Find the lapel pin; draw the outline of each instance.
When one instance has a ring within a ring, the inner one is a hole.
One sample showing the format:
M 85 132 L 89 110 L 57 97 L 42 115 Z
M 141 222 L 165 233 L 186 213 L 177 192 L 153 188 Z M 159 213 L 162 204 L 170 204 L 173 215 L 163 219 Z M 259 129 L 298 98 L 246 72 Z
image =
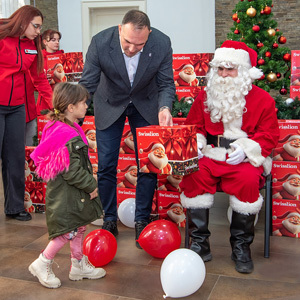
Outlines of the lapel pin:
M 149 53 L 149 57 L 153 56 L 152 55 L 152 53 Z

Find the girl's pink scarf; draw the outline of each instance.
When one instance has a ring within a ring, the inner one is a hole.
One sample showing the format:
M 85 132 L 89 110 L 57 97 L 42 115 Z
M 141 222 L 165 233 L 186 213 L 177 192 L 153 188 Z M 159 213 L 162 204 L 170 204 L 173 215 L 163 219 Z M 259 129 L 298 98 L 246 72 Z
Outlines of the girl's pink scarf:
M 69 153 L 66 144 L 68 141 L 77 136 L 81 136 L 84 142 L 88 144 L 84 133 L 80 126 L 76 123 L 74 123 L 74 128 L 62 122 L 58 121 L 49 121 L 46 125 L 43 131 L 42 138 L 39 145 L 35 149 L 30 156 L 33 160 L 36 166 L 36 171 L 37 175 L 45 181 L 53 180 L 57 175 L 65 171 L 68 171 L 70 162 L 69 157 Z

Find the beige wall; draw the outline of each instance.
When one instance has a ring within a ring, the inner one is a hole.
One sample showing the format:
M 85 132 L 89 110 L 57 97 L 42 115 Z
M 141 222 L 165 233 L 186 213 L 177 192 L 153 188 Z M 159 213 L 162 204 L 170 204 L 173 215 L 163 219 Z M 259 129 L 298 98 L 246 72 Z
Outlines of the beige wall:
M 282 31 L 287 40 L 286 46 L 293 50 L 300 50 L 300 46 L 299 25 L 298 25 L 300 13 L 300 0 L 273 0 L 273 6 L 272 10 L 274 17 L 278 24 L 278 28 Z M 215 0 L 215 9 L 216 41 L 216 47 L 219 47 L 222 42 L 227 39 L 227 34 L 233 25 L 232 16 L 233 12 L 232 11 L 240 0 Z M 37 7 L 41 10 L 44 15 L 44 29 L 58 29 L 57 18 L 57 0 L 36 0 L 35 2 Z M 31 0 L 31 4 L 33 4 L 33 0 Z M 71 13 L 71 11 L 67 13 Z
M 273 0 L 273 6 L 272 11 L 274 15 L 273 18 L 278 23 L 278 27 L 283 34 L 287 39 L 285 46 L 293 50 L 300 50 L 300 42 L 299 25 L 298 25 L 300 13 L 300 0 Z M 232 14 L 234 9 L 236 5 L 241 0 L 215 0 L 216 26 L 216 47 L 219 47 L 222 42 L 227 39 L 227 34 L 230 30 L 233 25 Z

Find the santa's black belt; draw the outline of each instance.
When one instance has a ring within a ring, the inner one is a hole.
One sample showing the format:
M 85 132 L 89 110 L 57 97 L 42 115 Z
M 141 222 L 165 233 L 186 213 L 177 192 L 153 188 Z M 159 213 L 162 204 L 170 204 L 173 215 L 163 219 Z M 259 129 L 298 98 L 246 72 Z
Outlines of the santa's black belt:
M 231 148 L 230 147 L 230 144 L 234 142 L 236 140 L 224 138 L 222 135 L 217 135 L 215 136 L 208 133 L 207 136 L 207 145 L 209 145 L 210 144 L 215 146 L 216 147 L 223 147 L 227 149 Z

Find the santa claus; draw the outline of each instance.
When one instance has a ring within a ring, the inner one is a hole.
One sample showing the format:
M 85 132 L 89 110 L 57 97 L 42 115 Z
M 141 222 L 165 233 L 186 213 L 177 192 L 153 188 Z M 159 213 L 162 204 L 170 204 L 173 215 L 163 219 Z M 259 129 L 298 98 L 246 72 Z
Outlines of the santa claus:
M 31 199 L 30 194 L 29 192 L 25 191 L 24 198 L 24 205 L 25 211 L 29 212 L 30 213 L 35 212 L 35 207 L 34 207 Z
M 299 211 L 297 208 L 296 211 L 289 211 L 280 216 L 273 216 L 273 235 L 278 236 L 287 236 L 296 238 L 300 238 L 300 216 Z
M 179 73 L 179 74 L 174 76 L 175 86 L 197 86 L 199 83 L 198 78 L 197 80 L 193 65 L 189 64 L 188 64 L 186 65 L 185 65 Z
M 177 192 L 181 192 L 180 186 L 179 185 L 182 180 L 183 176 L 181 175 L 176 175 L 172 174 L 163 179 L 159 179 L 158 182 L 159 185 L 158 190 L 169 191 Z
M 125 137 L 124 141 L 121 142 L 120 147 L 119 153 L 124 154 L 133 154 L 135 153 L 134 144 L 133 136 L 131 131 L 127 131 L 129 132 L 124 133 L 122 137 Z
M 285 139 L 279 140 L 279 143 L 286 143 L 281 147 L 275 148 L 273 152 L 273 160 L 276 161 L 299 161 L 300 159 L 300 136 L 298 135 L 289 135 L 284 138 Z
M 33 181 L 33 176 L 29 167 L 28 161 L 25 160 L 25 181 Z
M 164 146 L 160 143 L 157 143 L 153 142 L 145 149 L 140 149 L 140 153 L 147 152 L 149 152 L 148 156 L 144 158 L 140 158 L 139 161 L 140 172 L 147 173 L 167 174 L 171 174 L 172 172 L 172 168 L 170 164 L 168 162 L 168 158 L 166 154 L 165 155 L 165 150 Z
M 276 179 L 274 177 L 273 182 L 276 184 L 273 184 L 272 191 L 272 198 L 275 199 L 283 199 L 296 200 L 300 200 L 299 198 L 300 194 L 300 175 L 296 174 L 288 174 L 283 177 L 284 178 Z M 281 184 L 277 185 L 278 182 L 284 182 Z
M 259 192 L 260 182 L 264 179 L 263 175 L 271 172 L 272 162 L 269 156 L 273 148 L 277 145 L 279 130 L 275 108 L 275 102 L 267 92 L 252 84 L 255 79 L 261 78 L 263 72 L 255 67 L 257 62 L 257 53 L 242 42 L 228 40 L 223 43 L 221 47 L 216 50 L 214 57 L 210 64 L 211 68 L 207 76 L 207 86 L 204 91 L 200 91 L 191 108 L 185 123 L 195 125 L 198 130 L 197 134 L 199 165 L 199 171 L 188 175 L 184 176 L 180 186 L 182 190 L 181 201 L 183 207 L 187 208 L 191 241 L 190 249 L 199 254 L 205 262 L 212 259 L 209 241 L 210 233 L 208 229 L 209 211 L 213 204 L 216 191 L 218 186 L 229 195 L 230 205 L 233 211 L 230 229 L 231 236 L 230 240 L 232 251 L 231 257 L 235 264 L 235 269 L 241 273 L 251 273 L 254 267 L 251 255 L 250 246 L 254 238 L 254 223 L 256 215 L 261 209 L 263 199 Z
M 96 134 L 96 130 L 92 129 L 87 129 L 89 130 L 86 130 L 85 134 L 87 139 L 89 148 L 95 150 L 97 149 Z
M 57 83 L 62 82 L 66 82 L 67 80 L 63 67 L 63 65 L 59 63 L 57 63 L 54 67 L 52 71 L 52 76 L 50 82 L 51 85 L 55 85 Z
M 128 165 L 125 169 L 121 170 L 118 170 L 118 173 L 122 172 L 123 174 L 119 176 L 118 174 L 117 176 L 117 187 L 124 188 L 130 188 L 135 189 L 137 184 L 137 166 L 133 165 Z

